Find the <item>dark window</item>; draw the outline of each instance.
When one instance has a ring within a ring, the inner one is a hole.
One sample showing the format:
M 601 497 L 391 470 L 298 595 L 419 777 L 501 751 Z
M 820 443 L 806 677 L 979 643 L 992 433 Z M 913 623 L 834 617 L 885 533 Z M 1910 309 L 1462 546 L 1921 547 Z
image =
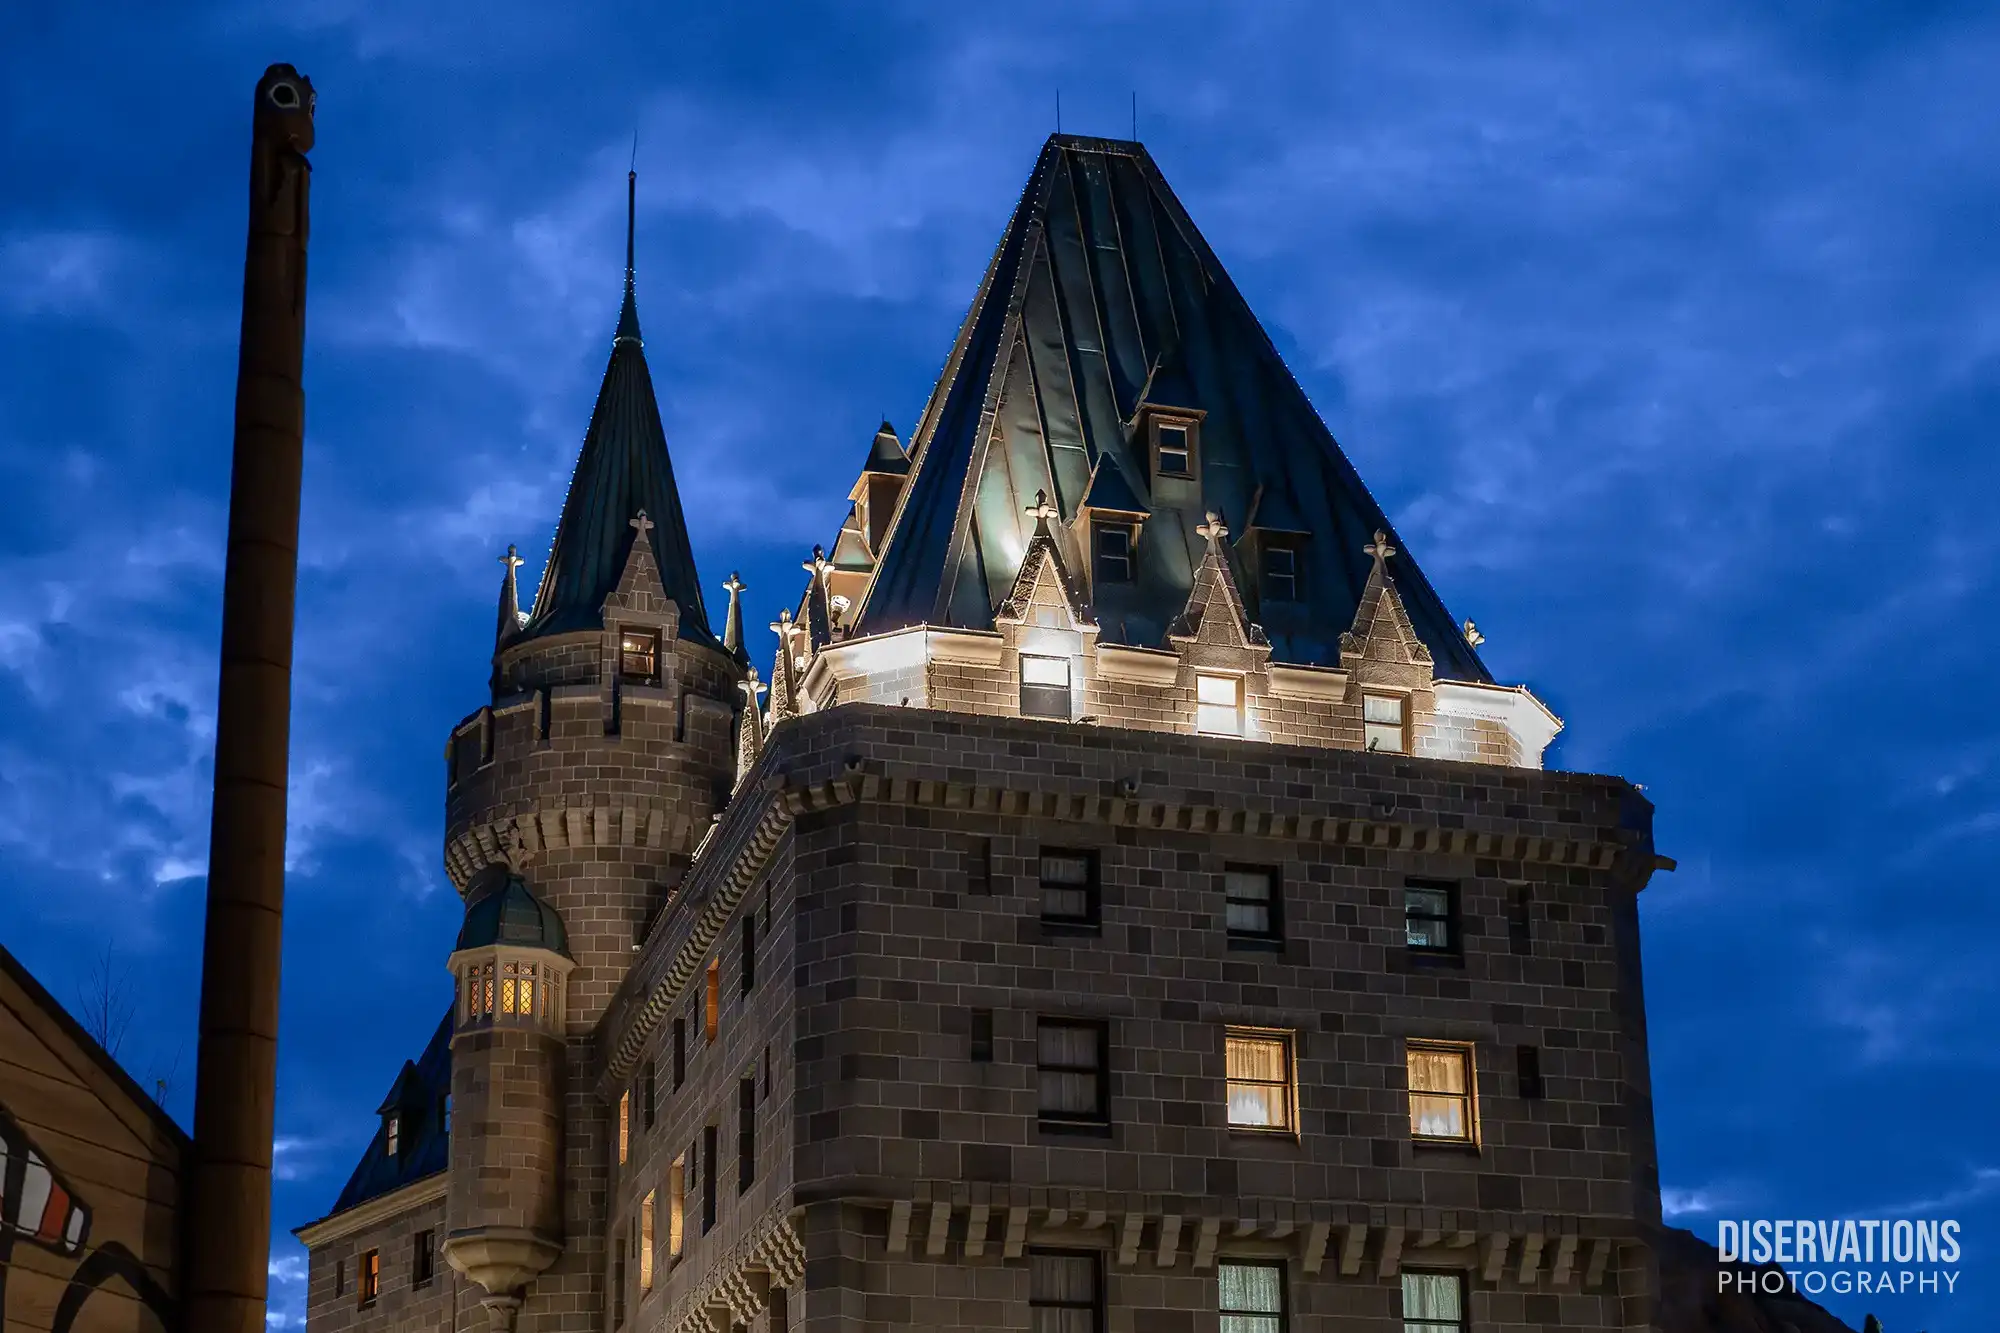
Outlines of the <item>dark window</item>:
M 717 1125 L 704 1126 L 702 1137 L 702 1230 L 705 1235 L 715 1224 L 717 1213 L 717 1160 L 719 1132 Z
M 1517 1046 L 1517 1074 L 1521 1098 L 1529 1100 L 1539 1100 L 1545 1095 L 1538 1047 L 1531 1045 Z
M 1458 949 L 1458 935 L 1456 919 L 1456 885 L 1438 882 L 1410 881 L 1405 886 L 1406 943 L 1411 950 L 1428 953 L 1455 953 Z
M 686 1024 L 683 1018 L 675 1018 L 673 1026 L 672 1086 L 676 1091 L 684 1085 L 686 1068 Z
M 1099 892 L 1096 855 L 1089 852 L 1054 850 L 1044 850 L 1039 857 L 1039 877 L 1041 892 L 1041 920 L 1046 924 L 1094 928 L 1099 922 Z
M 1122 524 L 1098 524 L 1093 527 L 1095 556 L 1094 581 L 1099 584 L 1123 584 L 1132 582 L 1132 528 Z
M 1192 475 L 1192 432 L 1188 425 L 1179 423 L 1157 426 L 1157 475 L 1168 477 L 1188 477 Z
M 660 636 L 657 631 L 626 629 L 620 633 L 620 676 L 629 683 L 645 685 L 656 684 L 658 679 Z
M 414 1238 L 412 1262 L 413 1285 L 420 1287 L 429 1284 L 434 1276 L 434 1259 L 435 1255 L 434 1232 L 429 1229 L 417 1232 Z
M 770 1095 L 771 1075 L 771 1063 L 770 1048 L 767 1044 L 762 1050 L 761 1059 L 762 1097 L 766 1098 Z
M 983 895 L 991 894 L 991 838 L 976 838 L 973 842 L 967 857 L 968 888 L 971 893 Z
M 972 1009 L 970 1016 L 970 1059 L 974 1062 L 986 1063 L 993 1061 L 993 1012 L 990 1008 Z
M 1282 933 L 1277 872 L 1273 869 L 1242 866 L 1228 866 L 1224 873 L 1226 924 L 1227 935 L 1233 943 L 1272 943 L 1282 940 Z
M 1529 886 L 1518 885 L 1513 888 L 1510 898 L 1508 914 L 1509 949 L 1512 955 L 1528 955 L 1531 951 L 1531 896 Z
M 1037 1025 L 1038 1111 L 1043 1122 L 1097 1124 L 1108 1123 L 1108 1090 L 1107 1086 L 1108 1028 L 1103 1022 L 1040 1018 Z
M 345 1270 L 344 1261 L 336 1261 L 334 1277 L 335 1297 L 343 1296 L 345 1292 Z
M 655 1063 L 650 1060 L 645 1063 L 641 1076 L 641 1097 L 643 1126 L 648 1129 L 654 1127 L 657 1110 L 657 1073 Z
M 756 1083 L 754 1079 L 739 1080 L 738 1170 L 738 1194 L 746 1191 L 755 1180 L 755 1127 Z
M 371 1249 L 363 1254 L 358 1265 L 358 1304 L 364 1308 L 372 1305 L 379 1295 L 380 1279 L 380 1251 Z
M 756 974 L 756 918 L 753 910 L 742 918 L 740 931 L 741 945 L 741 971 L 740 992 L 747 995 L 754 987 Z
M 1072 717 L 1071 662 L 1067 657 L 1036 656 L 1023 653 L 1020 657 L 1020 711 L 1022 716 L 1068 720 Z
M 1095 1252 L 1032 1250 L 1030 1254 L 1030 1289 L 1031 1333 L 1098 1333 L 1102 1326 L 1102 1285 L 1101 1256 Z
M 1286 1326 L 1285 1307 L 1284 1266 L 1280 1263 L 1262 1263 L 1222 1261 L 1218 1265 L 1218 1307 L 1222 1333 L 1282 1333 Z
M 1262 552 L 1262 597 L 1267 601 L 1288 603 L 1298 600 L 1298 575 L 1297 550 L 1288 542 L 1267 540 Z
M 1401 1274 L 1404 1333 L 1463 1333 L 1468 1327 L 1465 1311 L 1464 1274 L 1414 1271 L 1405 1269 Z

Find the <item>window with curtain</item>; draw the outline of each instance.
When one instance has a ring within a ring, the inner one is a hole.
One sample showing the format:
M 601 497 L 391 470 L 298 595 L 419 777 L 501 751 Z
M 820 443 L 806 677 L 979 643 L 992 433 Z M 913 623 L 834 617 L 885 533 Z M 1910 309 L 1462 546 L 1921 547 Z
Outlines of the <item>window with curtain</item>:
M 1230 1128 L 1290 1131 L 1293 1127 L 1293 1091 L 1290 1034 L 1247 1029 L 1228 1029 L 1225 1035 L 1225 1050 L 1228 1120 Z
M 1284 1268 L 1280 1263 L 1225 1262 L 1218 1263 L 1218 1308 L 1220 1316 L 1220 1333 L 1282 1333 L 1285 1328 L 1284 1288 Z
M 1095 855 L 1089 852 L 1044 850 L 1039 857 L 1040 913 L 1042 922 L 1055 925 L 1088 927 L 1097 925 L 1099 918 L 1098 884 Z
M 1468 1326 L 1465 1310 L 1464 1274 L 1404 1270 L 1401 1275 L 1404 1333 L 1464 1333 Z
M 1406 699 L 1399 695 L 1365 694 L 1364 699 L 1364 749 L 1387 753 L 1402 753 L 1407 752 Z
M 1406 943 L 1411 950 L 1435 953 L 1454 953 L 1459 947 L 1454 926 L 1456 892 L 1452 885 L 1442 883 L 1412 882 L 1405 886 Z
M 1471 1049 L 1462 1045 L 1410 1042 L 1407 1047 L 1407 1063 L 1411 1130 L 1413 1137 L 1427 1140 L 1470 1143 L 1475 1140 Z
M 1038 1085 L 1038 1113 L 1045 1122 L 1104 1123 L 1109 1115 L 1104 1072 L 1107 1032 L 1102 1023 L 1041 1018 L 1037 1025 Z
M 1096 1252 L 1078 1252 L 1030 1250 L 1030 1327 L 1033 1333 L 1098 1333 L 1102 1326 L 1101 1258 Z
M 1224 870 L 1226 934 L 1233 940 L 1243 942 L 1269 942 L 1279 940 L 1282 936 L 1277 889 L 1278 876 L 1275 871 L 1267 868 L 1232 866 Z

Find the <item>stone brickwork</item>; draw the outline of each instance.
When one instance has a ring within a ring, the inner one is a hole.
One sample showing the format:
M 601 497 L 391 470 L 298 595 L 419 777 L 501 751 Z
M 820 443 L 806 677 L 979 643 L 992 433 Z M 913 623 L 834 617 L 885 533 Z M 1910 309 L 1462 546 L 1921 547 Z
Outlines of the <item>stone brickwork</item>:
M 488 1317 L 478 1304 L 478 1292 L 445 1262 L 441 1252 L 446 1223 L 442 1176 L 415 1184 L 354 1211 L 365 1215 L 360 1226 L 341 1226 L 341 1219 L 331 1219 L 333 1235 L 319 1235 L 311 1228 L 301 1235 L 308 1245 L 307 1327 L 320 1333 L 486 1333 Z M 361 1269 L 370 1250 L 379 1257 L 380 1271 L 375 1300 L 362 1305 Z M 416 1250 L 419 1234 L 430 1232 L 433 1253 L 431 1277 L 420 1284 L 417 1279 Z

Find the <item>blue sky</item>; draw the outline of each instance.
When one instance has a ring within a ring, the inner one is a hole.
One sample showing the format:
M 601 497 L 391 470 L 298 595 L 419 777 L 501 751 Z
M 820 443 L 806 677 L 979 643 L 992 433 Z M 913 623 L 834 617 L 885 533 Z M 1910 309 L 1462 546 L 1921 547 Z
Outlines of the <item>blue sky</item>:
M 1524 6 L 1070 4 L 609 8 L 556 18 L 541 4 L 188 3 L 171 6 L 0 5 L 0 882 L 10 948 L 67 1000 L 108 940 L 145 999 L 122 1054 L 143 1080 L 173 1069 L 171 1109 L 189 1118 L 250 89 L 266 62 L 290 59 L 319 86 L 307 374 L 309 402 L 276 1218 L 286 1228 L 324 1212 L 373 1128 L 372 1108 L 441 1013 L 456 901 L 440 868 L 443 738 L 483 692 L 502 550 L 517 541 L 537 574 L 604 362 L 618 301 L 624 166 L 639 133 L 640 296 L 649 354 L 709 596 L 740 567 L 758 626 L 795 592 L 810 544 L 829 538 L 878 418 L 909 428 L 1062 97 L 1065 130 L 1126 135 L 1136 89 L 1140 134 L 1455 614 L 1478 621 L 1495 674 L 1528 683 L 1568 721 L 1551 760 L 1646 783 L 1675 872 L 1642 898 L 1663 1181 L 1677 1221 L 1713 1236 L 1716 1217 L 1931 1214 L 1962 1219 L 1968 1256 L 1957 1297 L 1872 1302 L 1892 1329 L 1985 1330 L 2000 1307 L 2000 1049 L 1994 870 L 2000 843 L 2000 719 L 1981 674 L 1999 648 L 2000 252 L 1977 219 L 2000 215 L 2000 12 L 1931 4 Z M 301 1311 L 298 1249 L 274 1251 L 274 1324 Z

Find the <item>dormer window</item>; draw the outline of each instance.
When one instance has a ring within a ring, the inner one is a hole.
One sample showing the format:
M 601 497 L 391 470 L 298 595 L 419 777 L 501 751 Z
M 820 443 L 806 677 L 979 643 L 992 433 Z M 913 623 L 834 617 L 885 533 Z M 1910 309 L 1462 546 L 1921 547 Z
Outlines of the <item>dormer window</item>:
M 1261 592 L 1264 602 L 1290 603 L 1299 600 L 1298 549 L 1287 540 L 1266 538 L 1262 548 L 1261 573 Z
M 1195 465 L 1195 428 L 1193 423 L 1182 421 L 1161 421 L 1155 425 L 1155 477 L 1193 478 Z
M 390 1157 L 399 1155 L 401 1117 L 399 1113 L 390 1113 L 385 1118 L 385 1154 Z
M 1067 657 L 1036 656 L 1023 653 L 1020 657 L 1021 684 L 1020 691 L 1020 712 L 1023 717 L 1041 717 L 1068 720 L 1072 717 L 1070 661 Z
M 1364 694 L 1364 746 L 1366 750 L 1387 753 L 1408 753 L 1407 722 L 1407 701 L 1403 695 Z
M 1236 676 L 1198 674 L 1196 680 L 1197 732 L 1208 735 L 1241 736 L 1243 731 L 1243 680 Z
M 620 633 L 620 676 L 627 684 L 652 685 L 658 682 L 660 636 L 657 631 L 627 628 Z
M 1131 583 L 1133 574 L 1132 550 L 1134 533 L 1129 525 L 1114 523 L 1098 523 L 1093 526 L 1094 544 L 1094 582 L 1099 585 Z

